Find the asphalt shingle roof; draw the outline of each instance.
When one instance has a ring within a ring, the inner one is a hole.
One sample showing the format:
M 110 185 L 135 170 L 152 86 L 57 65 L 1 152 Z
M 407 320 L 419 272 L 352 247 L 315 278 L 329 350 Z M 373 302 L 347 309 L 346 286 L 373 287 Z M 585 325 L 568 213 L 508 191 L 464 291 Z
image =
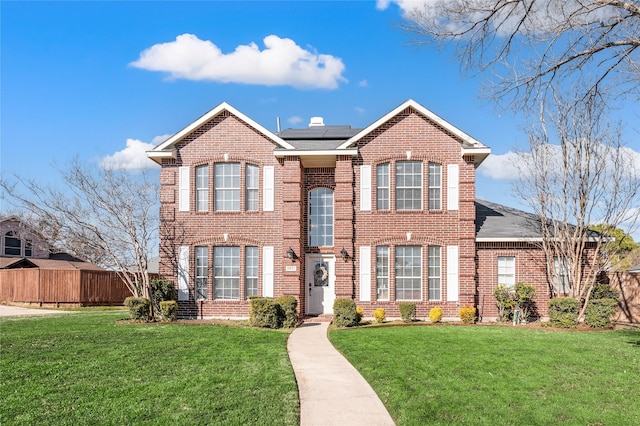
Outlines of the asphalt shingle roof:
M 476 208 L 476 217 L 475 222 L 477 239 L 528 239 L 541 237 L 540 226 L 540 221 L 537 215 L 520 210 L 495 203 L 482 200 L 476 200 L 475 204 Z
M 286 129 L 276 134 L 281 138 L 299 150 L 334 150 L 347 140 L 361 131 L 363 129 L 357 128 L 353 128 L 347 125 L 339 125 L 337 126 L 313 126 L 308 128 L 296 129 Z

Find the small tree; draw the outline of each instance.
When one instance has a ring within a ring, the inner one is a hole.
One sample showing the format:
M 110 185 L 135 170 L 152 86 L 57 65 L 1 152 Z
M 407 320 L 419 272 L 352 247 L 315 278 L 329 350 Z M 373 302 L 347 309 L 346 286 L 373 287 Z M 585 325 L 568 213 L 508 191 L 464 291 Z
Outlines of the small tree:
M 534 286 L 520 282 L 515 285 L 513 296 L 513 300 L 515 309 L 519 310 L 521 322 L 526 323 L 529 319 L 532 313 L 536 311 L 534 299 L 535 295 L 535 290 Z
M 498 309 L 499 316 L 497 321 L 504 322 L 508 321 L 515 303 L 511 296 L 509 287 L 504 284 L 499 284 L 494 291 L 494 297 L 496 300 L 496 305 Z

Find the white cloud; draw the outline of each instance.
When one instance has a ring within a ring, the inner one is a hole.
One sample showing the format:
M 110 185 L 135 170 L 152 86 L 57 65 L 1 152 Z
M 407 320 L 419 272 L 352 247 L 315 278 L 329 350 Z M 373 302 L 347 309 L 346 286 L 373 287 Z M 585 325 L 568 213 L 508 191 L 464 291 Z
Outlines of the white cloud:
M 239 83 L 271 86 L 286 85 L 297 88 L 312 89 L 336 89 L 340 82 L 348 81 L 342 76 L 345 67 L 340 58 L 303 49 L 291 39 L 270 35 L 263 39 L 265 49 L 262 50 L 253 42 L 248 45 L 240 45 L 232 52 L 224 54 L 212 41 L 202 40 L 191 34 L 183 34 L 176 37 L 175 41 L 156 44 L 143 51 L 138 59 L 129 65 L 138 68 L 153 71 L 168 72 L 171 79 L 203 80 L 225 83 Z
M 154 143 L 147 143 L 134 139 L 127 139 L 126 146 L 123 150 L 118 151 L 111 155 L 104 157 L 100 162 L 100 167 L 104 169 L 117 169 L 136 170 L 151 169 L 159 167 L 158 165 L 149 159 L 146 155 L 146 151 L 153 149 L 157 145 L 155 142 L 159 141 L 158 144 L 166 139 L 168 135 L 163 135 L 153 139 Z
M 368 81 L 365 79 L 360 81 L 359 80 L 358 85 L 360 87 L 367 87 L 368 85 Z
M 287 121 L 289 124 L 294 125 L 298 124 L 304 120 L 301 117 L 297 116 L 293 116 L 289 118 L 288 117 Z
M 492 154 L 487 158 L 483 162 L 478 169 L 478 172 L 487 177 L 497 180 L 512 180 L 518 178 L 518 168 L 514 165 L 518 164 L 518 160 L 519 154 L 510 151 L 504 154 L 496 155 Z
M 360 107 L 355 107 L 356 112 L 360 113 L 361 114 L 365 113 L 367 111 L 364 108 Z

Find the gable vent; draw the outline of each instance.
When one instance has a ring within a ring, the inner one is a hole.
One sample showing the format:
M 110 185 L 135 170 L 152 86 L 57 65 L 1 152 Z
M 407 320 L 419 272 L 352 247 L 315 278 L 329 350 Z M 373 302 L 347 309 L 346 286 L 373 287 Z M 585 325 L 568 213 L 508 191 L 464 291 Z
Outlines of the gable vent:
M 309 125 L 309 127 L 321 126 L 325 126 L 324 125 L 323 117 L 311 117 Z

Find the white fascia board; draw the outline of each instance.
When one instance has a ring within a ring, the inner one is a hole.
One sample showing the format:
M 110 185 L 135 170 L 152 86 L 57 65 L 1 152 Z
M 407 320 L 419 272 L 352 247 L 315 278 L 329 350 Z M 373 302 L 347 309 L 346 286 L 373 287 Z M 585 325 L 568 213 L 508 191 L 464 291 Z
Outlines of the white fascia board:
M 147 157 L 159 164 L 163 163 L 162 162 L 162 159 L 169 158 L 173 158 L 173 159 L 177 158 L 177 153 L 175 149 L 170 149 L 172 150 L 160 151 L 146 151 L 146 153 Z
M 489 243 L 498 242 L 542 242 L 544 238 L 540 237 L 508 237 L 504 238 L 494 237 L 486 237 L 482 238 L 476 238 L 475 241 L 477 243 L 481 243 L 485 242 Z M 598 238 L 587 237 L 585 242 L 598 242 Z M 616 240 L 614 239 L 603 238 L 602 242 L 610 242 Z
M 484 146 L 482 147 L 462 147 L 462 155 L 471 155 L 475 157 L 474 166 L 477 168 L 491 153 L 491 148 Z
M 477 148 L 485 148 L 486 146 L 440 117 L 424 107 L 412 99 L 409 99 L 391 111 L 346 141 L 338 147 L 338 149 L 347 148 L 385 123 L 410 106 L 429 119 L 447 130 L 465 142 Z
M 354 148 L 355 149 L 346 149 L 324 150 L 314 150 L 310 151 L 296 150 L 292 151 L 278 150 L 274 151 L 274 156 L 278 158 L 289 156 L 320 156 L 339 155 L 343 155 L 358 156 L 358 150 Z
M 151 152 L 163 151 L 170 148 L 189 134 L 203 125 L 211 119 L 224 111 L 227 111 L 252 127 L 267 137 L 279 146 L 286 149 L 294 149 L 294 147 L 267 129 L 236 109 L 225 102 L 223 102 L 181 130 L 170 137 L 152 150 Z

